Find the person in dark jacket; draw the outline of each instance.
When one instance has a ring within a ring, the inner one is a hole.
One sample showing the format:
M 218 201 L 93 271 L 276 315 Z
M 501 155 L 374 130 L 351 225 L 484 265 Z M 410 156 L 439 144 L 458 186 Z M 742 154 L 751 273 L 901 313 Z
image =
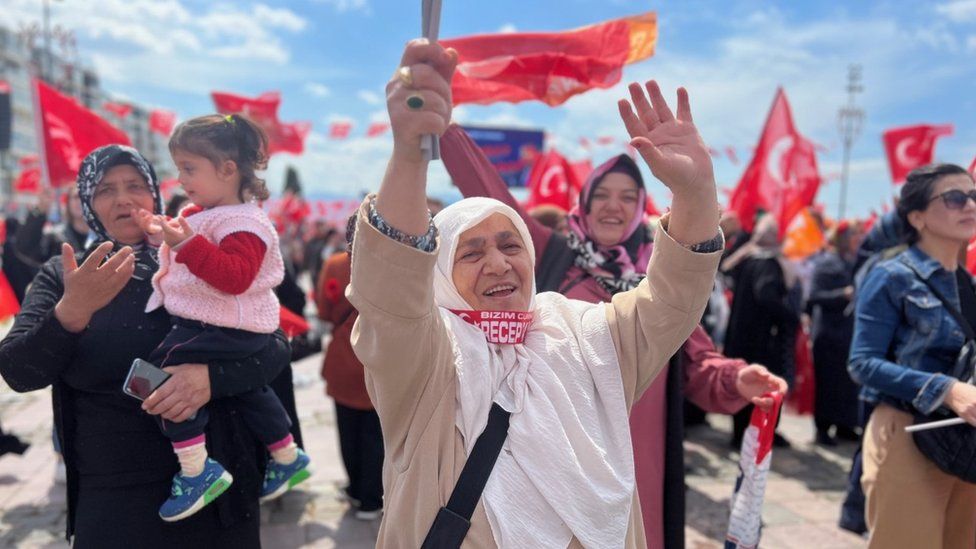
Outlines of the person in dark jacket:
M 49 259 L 61 253 L 61 244 L 68 243 L 76 250 L 83 250 L 90 231 L 82 212 L 82 207 L 77 187 L 73 187 L 68 191 L 67 200 L 63 209 L 63 222 L 47 228 L 48 211 L 52 202 L 50 191 L 43 192 L 36 208 L 31 208 L 25 220 L 17 232 L 16 249 L 19 256 L 36 270 L 34 274 Z
M 813 267 L 811 291 L 806 305 L 812 319 L 812 335 L 815 382 L 815 399 L 814 416 L 817 443 L 828 446 L 836 446 L 836 440 L 830 430 L 835 428 L 837 437 L 857 442 L 858 410 L 858 388 L 847 372 L 846 363 L 854 328 L 854 321 L 851 301 L 854 294 L 853 269 L 857 245 L 855 230 L 850 224 L 843 222 L 831 230 L 828 248 L 813 258 Z
M 721 268 L 733 278 L 734 292 L 724 351 L 727 356 L 765 365 L 771 372 L 786 379 L 789 384 L 793 380 L 796 332 L 799 325 L 801 289 L 794 267 L 782 254 L 777 221 L 770 215 L 765 215 L 757 223 L 749 241 L 724 261 Z M 733 416 L 733 434 L 731 446 L 739 448 L 752 413 L 751 404 Z M 777 433 L 774 440 L 777 446 L 789 446 L 788 442 Z
M 164 310 L 144 313 L 158 261 L 129 212 L 137 206 L 158 213 L 163 210 L 154 170 L 134 148 L 112 145 L 95 150 L 96 161 L 84 165 L 97 171 L 97 185 L 80 189 L 87 222 L 99 243 L 78 254 L 66 244 L 62 256 L 49 259 L 34 280 L 10 333 L 0 344 L 0 374 L 15 391 L 24 392 L 53 386 L 55 417 L 67 468 L 68 536 L 74 548 L 260 547 L 258 496 L 263 476 L 259 456 L 263 449 L 253 440 L 240 418 L 222 399 L 265 386 L 287 361 L 289 347 L 279 329 L 264 350 L 246 360 L 180 365 L 166 369 L 172 376 L 143 403 L 123 393 L 122 386 L 133 359 L 147 357 L 169 332 L 173 321 Z M 211 419 L 206 432 L 210 452 L 224 463 L 236 480 L 226 494 L 198 514 L 180 523 L 164 523 L 156 513 L 178 468 L 171 446 L 149 414 L 173 420 L 210 402 Z

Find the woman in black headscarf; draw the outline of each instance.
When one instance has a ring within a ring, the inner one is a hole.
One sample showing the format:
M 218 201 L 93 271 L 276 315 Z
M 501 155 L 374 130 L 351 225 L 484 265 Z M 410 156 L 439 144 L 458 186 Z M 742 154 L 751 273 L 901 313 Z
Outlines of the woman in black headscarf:
M 83 161 L 78 178 L 78 192 L 95 242 L 77 255 L 70 245 L 63 245 L 63 254 L 48 261 L 35 278 L 9 335 L 0 343 L 0 374 L 13 389 L 23 392 L 53 386 L 55 417 L 67 467 L 68 511 L 67 534 L 75 548 L 148 547 L 259 547 L 258 495 L 261 481 L 257 447 L 238 417 L 218 399 L 265 386 L 287 362 L 288 346 L 279 329 L 265 350 L 248 360 L 205 364 L 186 364 L 166 369 L 172 376 L 143 404 L 121 392 L 123 382 L 134 359 L 148 356 L 169 332 L 172 322 L 163 309 L 145 314 L 152 277 L 158 267 L 156 253 L 130 215 L 133 207 L 161 213 L 162 202 L 154 169 L 134 148 L 112 144 L 95 150 Z M 207 437 L 212 455 L 227 467 L 236 480 L 226 495 L 190 519 L 174 523 L 164 523 L 156 512 L 169 493 L 171 479 L 178 468 L 169 443 L 146 412 L 172 420 L 187 410 L 194 411 L 212 399 Z

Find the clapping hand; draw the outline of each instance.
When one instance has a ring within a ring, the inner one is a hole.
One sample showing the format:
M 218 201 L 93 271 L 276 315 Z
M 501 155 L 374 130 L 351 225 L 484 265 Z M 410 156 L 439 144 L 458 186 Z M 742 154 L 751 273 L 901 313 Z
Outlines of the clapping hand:
M 135 258 L 132 248 L 126 246 L 106 261 L 102 262 L 113 249 L 113 242 L 104 242 L 96 248 L 80 266 L 76 263 L 75 252 L 68 243 L 62 245 L 62 260 L 64 287 L 64 294 L 55 307 L 55 316 L 67 331 L 77 333 L 85 329 L 93 314 L 111 302 L 126 285 L 134 272 Z

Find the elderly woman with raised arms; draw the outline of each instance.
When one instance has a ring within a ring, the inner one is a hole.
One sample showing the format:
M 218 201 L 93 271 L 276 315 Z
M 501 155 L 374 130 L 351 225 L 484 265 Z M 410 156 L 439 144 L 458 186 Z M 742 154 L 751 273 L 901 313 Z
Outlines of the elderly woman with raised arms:
M 642 547 L 646 546 L 636 492 L 628 416 L 631 407 L 698 323 L 707 300 L 723 244 L 713 174 L 708 152 L 692 120 L 687 92 L 679 88 L 676 113 L 672 113 L 655 81 L 631 89 L 631 102 L 620 100 L 618 109 L 634 145 L 653 172 L 674 194 L 670 215 L 661 222 L 646 278 L 635 289 L 616 294 L 610 303 L 590 304 L 550 292 L 535 295 L 533 242 L 520 215 L 500 202 L 484 198 L 463 199 L 431 218 L 424 198 L 428 163 L 421 148 L 422 136 L 444 133 L 451 115 L 450 81 L 457 62 L 456 52 L 420 40 L 408 43 L 398 71 L 387 87 L 388 107 L 394 134 L 394 151 L 378 194 L 367 198 L 356 219 L 349 298 L 360 314 L 352 335 L 353 348 L 366 367 L 367 387 L 381 420 L 387 459 L 384 468 L 385 514 L 377 547 L 476 547 Z

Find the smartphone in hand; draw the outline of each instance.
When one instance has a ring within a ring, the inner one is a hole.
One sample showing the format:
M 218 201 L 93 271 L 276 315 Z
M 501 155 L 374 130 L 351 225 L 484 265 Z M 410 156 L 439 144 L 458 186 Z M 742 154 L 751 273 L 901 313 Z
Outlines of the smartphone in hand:
M 171 375 L 147 361 L 137 358 L 133 363 L 123 385 L 123 391 L 127 394 L 140 400 L 145 400 L 160 386 L 168 379 Z

